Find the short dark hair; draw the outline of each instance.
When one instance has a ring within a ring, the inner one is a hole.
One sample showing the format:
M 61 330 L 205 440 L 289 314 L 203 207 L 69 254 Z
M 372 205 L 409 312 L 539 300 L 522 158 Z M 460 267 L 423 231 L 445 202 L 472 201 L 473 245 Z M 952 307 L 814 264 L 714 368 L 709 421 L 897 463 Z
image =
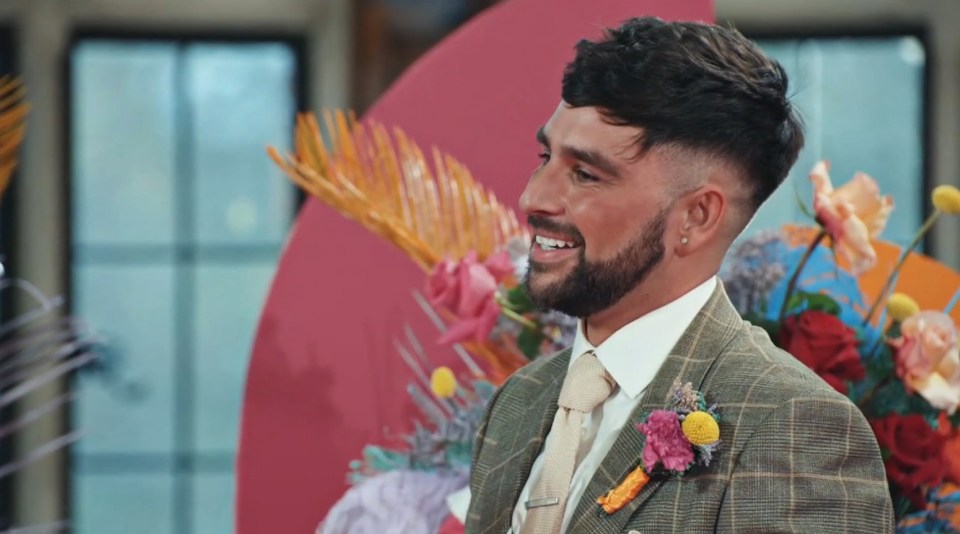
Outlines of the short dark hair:
M 652 17 L 629 19 L 618 28 L 606 30 L 604 39 L 594 42 L 583 40 L 576 45 L 576 58 L 564 69 L 562 99 L 573 107 L 596 106 L 609 123 L 643 128 L 637 143 L 639 156 L 658 146 L 675 146 L 702 151 L 736 165 L 749 179 L 751 209 L 756 210 L 785 179 L 803 145 L 802 124 L 787 97 L 788 80 L 784 68 L 736 30 L 694 22 L 668 22 Z

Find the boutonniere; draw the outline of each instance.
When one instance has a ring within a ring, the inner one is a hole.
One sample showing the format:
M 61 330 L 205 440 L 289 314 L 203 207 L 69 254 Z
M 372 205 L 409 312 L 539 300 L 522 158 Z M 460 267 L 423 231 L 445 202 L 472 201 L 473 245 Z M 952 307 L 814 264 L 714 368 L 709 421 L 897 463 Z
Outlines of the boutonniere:
M 715 406 L 708 406 L 702 393 L 693 389 L 692 384 L 688 383 L 682 385 L 677 380 L 672 387 L 673 406 L 668 409 L 652 410 L 636 428 L 644 437 L 639 464 L 619 485 L 597 500 L 607 514 L 611 514 L 619 510 L 633 499 L 649 481 L 652 474 L 664 473 L 668 475 L 681 476 L 697 465 L 708 466 L 719 446 L 719 416 Z

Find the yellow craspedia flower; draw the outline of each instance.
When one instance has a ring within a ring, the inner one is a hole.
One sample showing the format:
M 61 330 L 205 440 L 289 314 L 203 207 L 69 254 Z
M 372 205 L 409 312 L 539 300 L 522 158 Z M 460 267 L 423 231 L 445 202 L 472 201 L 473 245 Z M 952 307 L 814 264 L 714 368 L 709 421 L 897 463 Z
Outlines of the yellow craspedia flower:
M 719 439 L 720 430 L 717 422 L 712 415 L 703 411 L 694 411 L 687 415 L 682 423 L 682 430 L 687 439 L 694 445 L 709 445 L 715 442 Z
M 439 398 L 447 399 L 453 397 L 456 391 L 457 385 L 457 381 L 453 372 L 449 367 L 441 366 L 434 370 L 431 377 L 431 388 L 434 394 Z
M 942 185 L 935 188 L 932 193 L 932 201 L 936 209 L 946 214 L 951 214 L 955 215 L 960 214 L 960 189 L 951 185 Z
M 887 308 L 891 318 L 895 321 L 901 322 L 910 317 L 920 312 L 919 306 L 913 298 L 901 293 L 893 293 L 890 297 L 887 303 Z

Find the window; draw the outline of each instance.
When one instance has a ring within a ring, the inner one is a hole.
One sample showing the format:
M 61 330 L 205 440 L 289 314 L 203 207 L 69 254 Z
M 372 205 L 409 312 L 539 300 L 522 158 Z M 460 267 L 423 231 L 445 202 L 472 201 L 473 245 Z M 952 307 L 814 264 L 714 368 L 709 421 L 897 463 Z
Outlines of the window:
M 72 310 L 110 339 L 109 377 L 81 377 L 72 424 L 86 433 L 72 453 L 72 515 L 76 534 L 143 533 L 205 533 L 233 531 L 234 458 L 247 363 L 258 316 L 297 203 L 296 191 L 265 154 L 266 145 L 290 146 L 295 111 L 302 106 L 302 51 L 298 44 L 283 40 L 138 39 L 91 35 L 77 38 L 70 50 L 69 88 L 72 265 Z
M 847 182 L 857 170 L 876 178 L 882 193 L 894 195 L 896 207 L 882 238 L 903 245 L 908 243 L 925 217 L 927 190 L 924 172 L 926 149 L 924 141 L 926 54 L 922 40 L 912 35 L 861 37 L 831 37 L 758 39 L 760 46 L 784 66 L 790 78 L 790 94 L 806 125 L 806 145 L 788 179 L 759 212 L 746 235 L 792 222 L 809 222 L 798 207 L 797 194 L 810 206 L 812 197 L 808 174 L 816 160 L 827 159 L 831 164 L 831 176 L 835 186 Z

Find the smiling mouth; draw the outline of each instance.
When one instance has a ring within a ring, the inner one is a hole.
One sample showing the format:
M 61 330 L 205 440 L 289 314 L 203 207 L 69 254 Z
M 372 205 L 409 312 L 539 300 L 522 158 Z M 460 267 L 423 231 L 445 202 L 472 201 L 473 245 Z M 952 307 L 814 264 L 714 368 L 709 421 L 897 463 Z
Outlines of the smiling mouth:
M 574 242 L 559 239 L 536 235 L 533 241 L 534 245 L 538 246 L 542 249 L 548 251 L 577 248 L 579 245 Z

